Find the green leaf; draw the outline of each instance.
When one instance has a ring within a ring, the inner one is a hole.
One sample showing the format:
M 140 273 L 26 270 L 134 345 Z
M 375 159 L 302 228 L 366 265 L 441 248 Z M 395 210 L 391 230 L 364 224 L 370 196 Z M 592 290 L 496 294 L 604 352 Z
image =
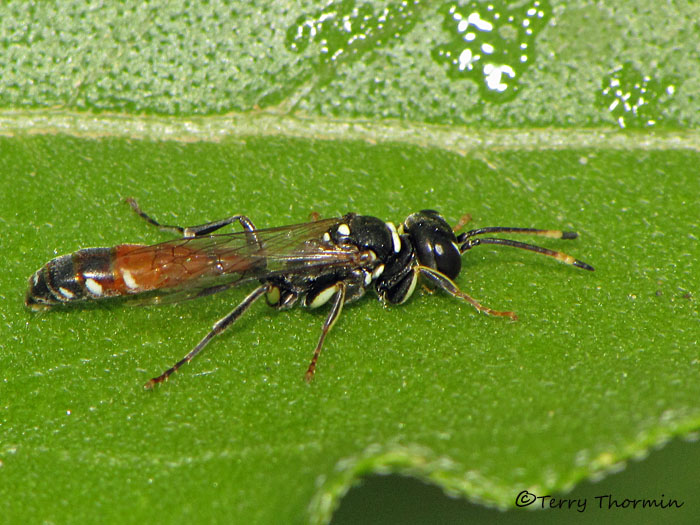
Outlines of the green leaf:
M 470 498 L 505 506 L 523 486 L 537 492 L 563 489 L 592 474 L 598 474 L 672 436 L 697 429 L 699 382 L 695 344 L 698 315 L 696 303 L 698 203 L 686 196 L 695 183 L 696 154 L 679 151 L 488 151 L 488 163 L 432 148 L 250 137 L 244 144 L 133 141 L 117 138 L 86 140 L 60 136 L 3 138 L 3 170 L 10 178 L 7 213 L 2 290 L 8 290 L 3 353 L 11 359 L 4 375 L 4 473 L 9 487 L 29 476 L 36 495 L 16 495 L 17 508 L 44 508 L 45 519 L 63 521 L 75 497 L 95 501 L 108 495 L 115 510 L 129 504 L 139 521 L 179 504 L 182 515 L 225 512 L 248 521 L 300 520 L 308 510 L 314 519 L 326 516 L 356 476 L 387 469 L 415 474 Z M 52 256 L 88 246 L 157 241 L 168 238 L 136 217 L 122 199 L 134 195 L 146 210 L 165 222 L 192 225 L 244 210 L 261 227 L 305 220 L 311 210 L 328 217 L 352 209 L 398 221 L 411 210 L 435 206 L 453 221 L 469 210 L 475 225 L 522 225 L 578 229 L 578 241 L 545 241 L 596 266 L 592 274 L 522 251 L 483 247 L 468 254 L 459 285 L 491 307 L 516 310 L 521 320 L 514 323 L 477 314 L 472 307 L 439 293 L 419 293 L 403 307 L 385 309 L 369 298 L 345 309 L 328 341 L 312 386 L 302 380 L 325 313 L 300 310 L 277 312 L 258 306 L 165 386 L 148 394 L 140 386 L 187 351 L 214 321 L 244 297 L 243 290 L 173 306 L 138 308 L 118 306 L 73 308 L 36 315 L 23 310 L 21 299 L 27 276 Z M 67 507 L 50 507 L 57 486 L 63 486 Z M 675 174 L 673 181 L 657 176 L 659 168 Z
M 386 8 L 345 1 L 322 7 L 144 3 L 91 7 L 86 2 L 0 5 L 0 103 L 0 222 L 0 289 L 4 303 L 0 333 L 0 511 L 7 521 L 143 521 L 326 522 L 347 488 L 369 473 L 397 472 L 435 483 L 450 493 L 502 508 L 513 507 L 518 492 L 548 493 L 612 471 L 675 436 L 687 435 L 700 427 L 697 344 L 699 231 L 697 100 L 692 97 L 698 68 L 687 62 L 696 7 L 618 6 L 537 3 L 543 14 L 534 37 L 501 27 L 474 40 L 492 45 L 502 66 L 511 64 L 516 74 L 501 95 L 482 75 L 452 70 L 456 36 L 450 5 L 387 2 Z M 328 218 L 351 210 L 399 223 L 411 211 L 436 207 L 454 224 L 468 212 L 475 227 L 503 225 L 569 229 L 581 233 L 576 241 L 540 241 L 594 265 L 592 274 L 525 251 L 483 246 L 466 254 L 458 286 L 490 307 L 518 312 L 518 323 L 487 317 L 448 295 L 420 290 L 402 307 L 384 308 L 371 296 L 347 307 L 327 340 L 313 385 L 302 380 L 327 311 L 278 311 L 258 305 L 167 384 L 145 393 L 141 385 L 177 360 L 246 295 L 247 288 L 162 308 L 99 303 L 31 314 L 22 304 L 28 277 L 48 259 L 86 247 L 170 239 L 134 215 L 123 200 L 131 196 L 162 222 L 191 225 L 245 212 L 259 228 L 306 221 L 312 211 Z M 312 24 L 337 57 L 329 61 L 317 36 L 292 45 Z M 495 6 L 518 22 L 529 16 L 526 4 Z M 514 64 L 513 43 L 534 47 L 525 64 Z M 346 17 L 352 31 L 327 13 L 331 7 Z M 484 5 L 463 2 L 461 16 Z M 601 123 L 642 129 L 624 132 Z

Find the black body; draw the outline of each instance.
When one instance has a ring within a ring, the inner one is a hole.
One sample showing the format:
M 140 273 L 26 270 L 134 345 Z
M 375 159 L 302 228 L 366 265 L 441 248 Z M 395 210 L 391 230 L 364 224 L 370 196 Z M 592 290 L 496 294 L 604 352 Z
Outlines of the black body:
M 377 218 L 349 213 L 343 217 L 278 228 L 256 229 L 248 218 L 238 215 L 223 220 L 189 228 L 162 225 L 140 210 L 135 201 L 128 199 L 129 203 L 140 216 L 153 225 L 182 234 L 183 239 L 151 246 L 133 245 L 86 249 L 51 260 L 30 278 L 26 302 L 30 308 L 39 309 L 62 303 L 120 295 L 139 294 L 154 303 L 204 296 L 247 282 L 258 281 L 259 285 L 236 309 L 216 323 L 211 331 L 177 364 L 147 383 L 148 388 L 163 381 L 202 350 L 211 339 L 232 324 L 259 298 L 265 295 L 271 306 L 284 310 L 298 303 L 314 308 L 330 302 L 331 308 L 306 375 L 311 380 L 325 338 L 346 303 L 359 299 L 369 289 L 374 289 L 382 302 L 399 305 L 410 297 L 420 276 L 454 296 L 466 300 L 483 313 L 514 318 L 513 312 L 500 312 L 483 306 L 459 289 L 453 281 L 461 271 L 461 254 L 479 244 L 502 244 L 537 252 L 587 270 L 592 267 L 563 253 L 506 239 L 473 237 L 488 233 L 523 233 L 562 239 L 576 238 L 573 232 L 500 227 L 472 230 L 457 236 L 439 212 L 426 210 L 410 215 L 398 228 Z M 212 236 L 217 229 L 238 221 L 245 231 Z

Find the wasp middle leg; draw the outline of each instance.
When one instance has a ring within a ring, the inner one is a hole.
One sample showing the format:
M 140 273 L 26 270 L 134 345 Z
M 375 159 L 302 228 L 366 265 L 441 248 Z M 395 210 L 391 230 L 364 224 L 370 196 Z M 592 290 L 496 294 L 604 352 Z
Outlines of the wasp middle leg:
M 329 313 L 323 325 L 321 334 L 305 376 L 305 381 L 310 382 L 314 375 L 317 363 L 319 357 L 326 337 L 329 332 L 339 317 L 345 302 L 346 294 L 346 282 L 340 281 L 333 286 L 336 290 L 333 296 L 333 302 Z

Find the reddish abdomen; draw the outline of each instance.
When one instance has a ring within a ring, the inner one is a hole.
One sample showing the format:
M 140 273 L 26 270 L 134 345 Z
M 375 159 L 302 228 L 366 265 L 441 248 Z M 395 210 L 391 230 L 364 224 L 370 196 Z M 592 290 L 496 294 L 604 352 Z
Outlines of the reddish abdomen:
M 89 248 L 53 259 L 37 271 L 30 279 L 26 302 L 29 307 L 37 309 L 65 302 L 120 296 L 176 287 L 194 279 L 244 271 L 250 268 L 250 261 L 236 256 L 220 257 L 213 252 L 189 248 L 185 242 L 173 243 L 163 243 L 151 246 L 139 245 L 120 245 L 110 248 Z

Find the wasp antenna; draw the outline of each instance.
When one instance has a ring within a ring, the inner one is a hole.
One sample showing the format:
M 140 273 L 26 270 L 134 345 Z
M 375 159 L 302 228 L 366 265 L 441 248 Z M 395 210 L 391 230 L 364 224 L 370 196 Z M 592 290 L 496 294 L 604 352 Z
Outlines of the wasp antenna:
M 579 236 L 576 232 L 570 231 L 540 229 L 511 227 L 486 227 L 468 231 L 458 236 L 458 242 L 462 243 L 472 237 L 485 234 L 500 233 L 509 233 L 533 235 L 550 238 L 559 239 L 575 239 Z
M 594 268 L 590 265 L 582 261 L 576 260 L 574 260 L 571 264 L 574 266 L 590 271 L 594 271 Z
M 594 268 L 590 265 L 562 252 L 550 250 L 542 247 L 508 239 L 490 238 L 482 238 L 480 239 L 471 239 L 464 242 L 460 248 L 460 253 L 463 253 L 472 248 L 481 244 L 491 244 L 508 246 L 523 249 L 551 257 L 570 265 L 593 272 Z M 558 234 L 570 234 L 575 232 L 563 232 L 559 231 Z M 538 230 L 550 232 L 552 230 Z M 573 238 L 560 236 L 559 238 Z

